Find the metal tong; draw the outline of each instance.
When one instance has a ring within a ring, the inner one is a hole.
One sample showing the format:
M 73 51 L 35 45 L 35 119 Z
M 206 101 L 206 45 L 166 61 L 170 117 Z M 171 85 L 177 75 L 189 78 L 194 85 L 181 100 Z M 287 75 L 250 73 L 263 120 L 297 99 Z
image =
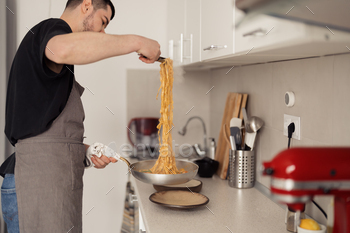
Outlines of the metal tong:
M 163 62 L 167 59 L 165 58 L 160 56 L 157 60 L 157 61 L 162 63 Z M 141 54 L 138 54 L 138 55 L 143 57 L 146 58 L 147 58 L 147 57 Z

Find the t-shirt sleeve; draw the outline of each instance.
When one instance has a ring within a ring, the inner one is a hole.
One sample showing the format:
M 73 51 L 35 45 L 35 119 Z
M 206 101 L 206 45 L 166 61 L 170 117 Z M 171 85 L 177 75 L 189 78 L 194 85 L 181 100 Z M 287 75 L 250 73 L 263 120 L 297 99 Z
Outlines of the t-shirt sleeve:
M 43 26 L 41 31 L 40 44 L 40 55 L 39 55 L 42 66 L 42 69 L 44 73 L 50 77 L 55 77 L 59 75 L 50 70 L 46 65 L 44 61 L 45 55 L 45 50 L 50 39 L 54 37 L 55 36 L 65 34 L 72 33 L 71 29 L 68 24 L 64 21 L 60 19 L 51 19 L 53 20 L 48 20 Z M 49 49 L 51 48 L 48 48 L 50 52 L 54 53 L 56 52 Z M 62 69 L 61 74 L 62 72 L 66 69 Z

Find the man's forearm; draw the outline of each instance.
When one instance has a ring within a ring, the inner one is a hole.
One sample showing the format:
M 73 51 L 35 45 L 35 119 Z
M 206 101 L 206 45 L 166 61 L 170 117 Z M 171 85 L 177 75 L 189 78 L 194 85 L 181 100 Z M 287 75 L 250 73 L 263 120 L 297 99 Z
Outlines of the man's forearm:
M 106 58 L 128 54 L 134 52 L 139 52 L 147 41 L 142 37 L 135 35 L 115 35 L 92 32 L 78 32 L 68 34 L 55 36 L 48 42 L 46 51 L 45 52 L 46 57 L 57 64 L 70 64 L 75 65 L 92 63 Z

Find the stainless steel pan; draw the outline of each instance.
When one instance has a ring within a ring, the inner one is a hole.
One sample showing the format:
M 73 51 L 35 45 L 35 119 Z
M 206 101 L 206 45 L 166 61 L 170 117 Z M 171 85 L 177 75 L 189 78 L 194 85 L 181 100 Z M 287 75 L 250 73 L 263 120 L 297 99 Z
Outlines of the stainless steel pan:
M 181 160 L 176 160 L 176 165 L 178 169 L 183 169 L 187 171 L 187 173 L 181 174 L 156 174 L 140 172 L 143 170 L 148 170 L 153 167 L 157 160 L 149 160 L 137 162 L 132 164 L 126 159 L 118 154 L 111 148 L 100 143 L 95 144 L 91 146 L 95 150 L 90 153 L 88 153 L 87 158 L 92 166 L 91 158 L 92 154 L 103 154 L 108 157 L 112 157 L 117 160 L 121 160 L 127 164 L 132 175 L 137 179 L 143 182 L 152 184 L 157 185 L 167 185 L 180 184 L 185 183 L 191 180 L 197 174 L 199 166 L 189 161 Z
M 188 161 L 182 160 L 176 160 L 176 165 L 178 169 L 185 169 L 188 173 L 180 174 L 156 174 L 140 172 L 142 170 L 147 170 L 153 167 L 157 160 L 145 160 L 147 161 L 142 161 L 131 164 L 129 167 L 133 176 L 137 179 L 143 182 L 158 185 L 170 185 L 186 183 L 194 178 L 198 171 L 198 165 Z

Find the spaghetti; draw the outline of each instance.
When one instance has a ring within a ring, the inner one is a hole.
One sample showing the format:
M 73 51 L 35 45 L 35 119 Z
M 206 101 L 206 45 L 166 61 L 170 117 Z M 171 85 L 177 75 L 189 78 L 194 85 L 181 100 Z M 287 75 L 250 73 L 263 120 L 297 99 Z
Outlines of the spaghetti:
M 172 149 L 172 139 L 171 132 L 173 125 L 173 93 L 172 91 L 174 78 L 173 77 L 173 62 L 170 58 L 166 58 L 161 64 L 160 77 L 161 84 L 158 91 L 157 98 L 160 92 L 161 94 L 161 107 L 160 112 L 161 116 L 159 120 L 158 129 L 158 134 L 160 146 L 159 149 L 159 157 L 155 164 L 148 172 L 156 174 L 181 174 L 187 172 L 183 169 L 177 169 L 176 164 L 174 153 Z

